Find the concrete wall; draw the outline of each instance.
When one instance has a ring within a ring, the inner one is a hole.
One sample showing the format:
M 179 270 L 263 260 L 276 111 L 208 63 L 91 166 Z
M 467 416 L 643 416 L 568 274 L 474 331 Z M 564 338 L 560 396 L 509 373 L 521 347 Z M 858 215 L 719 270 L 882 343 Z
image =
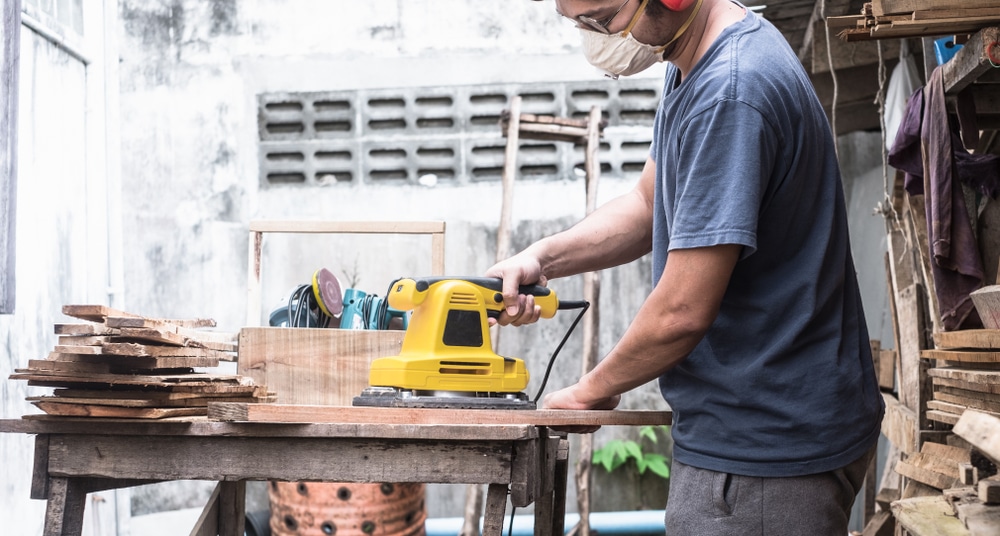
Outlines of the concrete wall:
M 395 220 L 441 220 L 447 223 L 446 272 L 479 275 L 493 262 L 502 193 L 498 180 L 469 181 L 426 187 L 408 182 L 355 182 L 274 186 L 260 182 L 257 96 L 263 93 L 435 88 L 489 84 L 596 84 L 612 89 L 618 83 L 600 78 L 580 55 L 573 26 L 553 14 L 552 2 L 474 2 L 470 0 L 372 0 L 365 3 L 261 0 L 171 0 L 159 2 L 119 0 L 111 38 L 120 61 L 120 102 L 102 112 L 121 132 L 109 127 L 111 146 L 120 150 L 122 224 L 97 231 L 109 241 L 83 248 L 94 227 L 81 214 L 106 211 L 91 189 L 81 190 L 80 167 L 33 169 L 23 156 L 19 198 L 19 314 L 0 318 L 10 358 L 0 364 L 11 368 L 45 354 L 54 342 L 49 330 L 64 302 L 116 300 L 115 306 L 149 316 L 217 318 L 221 329 L 234 331 L 246 324 L 247 224 L 256 219 Z M 265 312 L 322 266 L 365 290 L 381 294 L 392 278 L 429 272 L 428 241 L 389 238 L 376 240 L 336 236 L 302 239 L 281 235 L 265 239 L 263 300 Z M 513 248 L 517 249 L 584 216 L 583 182 L 571 177 L 519 179 L 515 188 Z M 644 260 L 602 273 L 601 353 L 612 348 L 649 290 L 649 261 Z M 74 85 L 51 81 L 40 87 L 22 87 L 22 131 L 55 121 L 25 110 L 29 102 L 61 91 L 70 127 L 52 137 L 22 136 L 22 150 L 43 156 L 66 147 L 67 158 L 90 159 L 79 148 L 93 142 L 79 125 L 85 104 L 72 98 Z M 553 321 L 501 332 L 501 353 L 525 358 L 533 376 L 528 392 L 534 394 L 550 353 L 573 318 L 562 312 Z M 854 245 L 874 334 L 883 331 L 882 243 L 868 218 Z M 608 476 L 596 471 L 595 509 L 612 510 L 659 506 L 636 502 L 642 496 L 665 491 L 660 482 L 627 474 Z M 16 501 L 24 535 L 38 531 L 40 503 L 26 502 L 31 443 L 0 437 L 0 448 L 11 450 L 20 472 L 3 480 L 3 497 Z M 208 495 L 202 482 L 142 487 L 130 492 L 135 513 L 197 505 Z M 845 168 L 851 213 L 861 220 L 880 197 L 869 172 L 879 163 L 864 151 Z M 579 376 L 580 333 L 576 334 L 563 350 L 546 390 L 567 386 Z M 462 486 L 431 486 L 427 504 L 431 516 L 460 516 L 464 492 Z M 602 177 L 598 196 L 602 202 L 629 189 L 636 172 L 618 167 Z M 3 382 L 5 418 L 26 412 L 22 384 Z M 661 408 L 665 405 L 651 385 L 625 395 L 625 408 Z M 576 300 L 582 296 L 582 280 L 574 278 L 550 285 L 563 297 Z M 618 437 L 638 438 L 637 430 L 605 428 L 596 433 L 596 446 Z M 22 60 L 22 72 L 53 70 L 57 59 Z M 115 262 L 121 263 L 122 294 L 102 295 L 106 281 L 115 281 Z M 636 125 L 610 128 L 607 137 L 629 138 Z M 841 153 L 844 160 L 868 142 L 860 138 Z M 656 79 L 663 71 L 655 68 L 644 77 Z M 31 253 L 24 244 L 37 244 L 41 253 Z M 106 174 L 115 186 L 116 167 Z

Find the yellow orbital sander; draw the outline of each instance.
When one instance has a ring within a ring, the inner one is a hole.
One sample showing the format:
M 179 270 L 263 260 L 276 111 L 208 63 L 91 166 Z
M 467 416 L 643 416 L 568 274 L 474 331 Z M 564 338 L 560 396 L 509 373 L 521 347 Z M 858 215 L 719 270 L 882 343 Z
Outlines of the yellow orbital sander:
M 377 358 L 371 363 L 369 385 L 352 403 L 357 406 L 487 409 L 534 409 L 537 398 L 530 400 L 524 392 L 529 380 L 529 374 L 522 359 L 500 356 L 493 351 L 489 331 L 488 317 L 498 317 L 503 308 L 501 279 L 475 277 L 400 279 L 392 284 L 386 298 L 393 309 L 412 312 L 399 355 Z M 542 286 L 528 285 L 519 288 L 520 294 L 533 296 L 543 318 L 552 318 L 559 309 L 583 309 L 551 357 L 539 394 L 543 390 L 554 359 L 589 305 L 586 301 L 560 302 L 552 290 Z

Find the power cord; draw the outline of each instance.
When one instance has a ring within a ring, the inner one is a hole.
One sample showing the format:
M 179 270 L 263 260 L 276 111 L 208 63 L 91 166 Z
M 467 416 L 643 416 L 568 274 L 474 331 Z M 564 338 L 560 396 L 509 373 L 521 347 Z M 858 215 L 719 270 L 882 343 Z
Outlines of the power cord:
M 582 318 L 589 308 L 590 303 L 586 301 L 560 301 L 558 309 L 562 310 L 573 309 L 581 309 L 581 310 L 550 357 L 547 367 L 540 386 L 533 400 L 536 404 L 544 391 L 554 364 L 555 359 Z

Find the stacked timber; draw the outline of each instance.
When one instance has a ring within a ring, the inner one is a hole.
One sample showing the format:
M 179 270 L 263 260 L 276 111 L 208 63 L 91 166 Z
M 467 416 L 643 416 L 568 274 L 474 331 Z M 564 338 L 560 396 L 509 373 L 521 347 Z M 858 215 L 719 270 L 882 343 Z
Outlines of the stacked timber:
M 149 318 L 97 305 L 65 305 L 63 314 L 86 322 L 57 324 L 53 328 L 58 338 L 56 346 L 46 359 L 30 359 L 27 368 L 16 369 L 9 379 L 27 381 L 28 385 L 54 388 L 51 395 L 27 397 L 27 400 L 47 414 L 60 416 L 134 418 L 153 419 L 172 417 L 206 415 L 209 401 L 244 402 L 265 402 L 270 400 L 265 387 L 257 385 L 249 378 L 203 371 L 220 366 L 220 362 L 237 360 L 237 334 L 215 332 L 202 329 L 216 326 L 212 319 L 174 320 Z
M 848 42 L 878 39 L 969 34 L 1000 23 L 1000 3 L 996 0 L 874 0 L 865 4 L 860 14 L 827 18 L 827 26 Z
M 965 410 L 972 409 L 988 414 L 1000 417 L 1000 330 L 984 329 L 934 333 L 935 349 L 921 351 L 921 358 L 933 360 L 937 365 L 926 370 L 932 385 L 932 395 L 927 403 L 927 419 L 950 425 L 956 424 Z

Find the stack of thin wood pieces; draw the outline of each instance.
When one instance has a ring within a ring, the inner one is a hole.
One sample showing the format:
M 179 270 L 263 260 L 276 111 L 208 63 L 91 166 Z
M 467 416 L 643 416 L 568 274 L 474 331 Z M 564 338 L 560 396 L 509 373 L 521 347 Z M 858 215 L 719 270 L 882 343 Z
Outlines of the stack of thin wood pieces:
M 951 425 L 955 424 L 967 408 L 1000 417 L 1000 330 L 982 329 L 934 333 L 935 349 L 921 351 L 921 358 L 933 360 L 936 365 L 927 371 L 931 381 L 933 393 L 927 404 L 927 419 Z
M 968 34 L 1000 23 L 1000 3 L 996 0 L 874 0 L 864 4 L 861 14 L 826 18 L 828 27 L 843 39 L 849 42 L 875 39 Z
M 267 402 L 273 400 L 264 386 L 255 385 L 251 378 L 198 370 L 218 367 L 221 361 L 236 361 L 237 334 L 210 331 L 202 328 L 216 327 L 212 319 L 176 320 L 149 318 L 117 310 L 101 305 L 65 305 L 62 314 L 87 322 L 55 324 L 57 344 L 47 358 L 29 360 L 27 368 L 14 370 L 10 380 L 28 380 L 28 385 L 55 388 L 51 395 L 30 397 L 26 399 L 49 415 L 68 416 L 154 419 L 206 415 L 209 401 L 243 402 Z

